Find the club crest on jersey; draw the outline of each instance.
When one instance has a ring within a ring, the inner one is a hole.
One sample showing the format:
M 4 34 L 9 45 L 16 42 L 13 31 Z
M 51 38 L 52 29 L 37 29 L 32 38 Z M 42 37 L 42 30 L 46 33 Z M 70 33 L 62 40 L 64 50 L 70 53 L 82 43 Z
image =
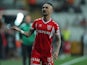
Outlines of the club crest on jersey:
M 52 26 L 51 25 L 47 25 L 47 29 L 50 30 L 51 30 Z

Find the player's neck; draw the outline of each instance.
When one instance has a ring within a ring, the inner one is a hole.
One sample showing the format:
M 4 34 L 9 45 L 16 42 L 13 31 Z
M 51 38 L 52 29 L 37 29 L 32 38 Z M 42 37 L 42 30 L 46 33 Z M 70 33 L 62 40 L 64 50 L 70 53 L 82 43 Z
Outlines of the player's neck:
M 50 16 L 44 16 L 43 19 L 45 22 L 49 21 L 50 20 Z

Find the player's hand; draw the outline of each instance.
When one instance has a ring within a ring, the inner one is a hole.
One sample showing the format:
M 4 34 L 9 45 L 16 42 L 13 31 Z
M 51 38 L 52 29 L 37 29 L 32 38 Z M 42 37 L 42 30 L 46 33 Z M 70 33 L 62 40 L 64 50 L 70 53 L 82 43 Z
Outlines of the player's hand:
M 58 52 L 54 52 L 53 55 L 53 59 L 56 60 L 58 59 Z
M 21 31 L 20 30 L 18 27 L 14 26 L 10 28 L 17 31 Z

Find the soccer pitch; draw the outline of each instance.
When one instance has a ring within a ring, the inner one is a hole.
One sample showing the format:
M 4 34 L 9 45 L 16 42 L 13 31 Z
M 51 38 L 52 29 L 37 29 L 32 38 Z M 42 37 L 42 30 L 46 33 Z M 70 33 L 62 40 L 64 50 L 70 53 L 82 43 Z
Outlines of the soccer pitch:
M 87 65 L 87 56 L 83 58 L 81 57 L 74 57 L 76 56 L 73 57 L 69 56 L 68 58 L 68 56 L 64 58 L 59 58 L 58 60 L 54 61 L 54 65 Z M 0 65 L 24 65 L 22 63 L 22 59 L 21 58 L 19 59 L 15 59 L 3 60 L 0 61 Z M 85 58 L 85 59 L 84 60 L 84 58 Z M 79 59 L 79 60 L 78 61 L 78 59 Z M 81 59 L 83 60 L 80 60 Z M 28 65 L 28 64 L 27 63 L 27 65 Z

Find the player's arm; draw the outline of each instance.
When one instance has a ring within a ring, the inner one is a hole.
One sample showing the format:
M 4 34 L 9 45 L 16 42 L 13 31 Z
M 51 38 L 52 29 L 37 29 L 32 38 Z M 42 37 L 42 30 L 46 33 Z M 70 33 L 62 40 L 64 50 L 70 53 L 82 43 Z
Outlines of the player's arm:
M 56 42 L 56 46 L 57 44 L 56 50 L 58 53 L 59 55 L 59 52 L 61 44 L 61 37 L 60 32 L 56 32 L 55 35 L 57 39 Z
M 34 29 L 30 29 L 29 32 L 25 32 L 19 28 L 15 26 L 14 26 L 11 28 L 15 30 L 28 37 L 31 35 L 32 35 L 32 34 L 34 31 Z
M 30 29 L 29 32 L 25 32 L 21 30 L 20 32 L 26 36 L 28 37 L 32 35 L 34 31 L 34 29 Z
M 56 31 L 55 35 L 57 40 L 56 41 L 56 47 L 54 53 L 54 55 L 53 55 L 55 59 L 57 59 L 59 52 L 61 44 L 61 37 L 59 29 L 58 31 Z

